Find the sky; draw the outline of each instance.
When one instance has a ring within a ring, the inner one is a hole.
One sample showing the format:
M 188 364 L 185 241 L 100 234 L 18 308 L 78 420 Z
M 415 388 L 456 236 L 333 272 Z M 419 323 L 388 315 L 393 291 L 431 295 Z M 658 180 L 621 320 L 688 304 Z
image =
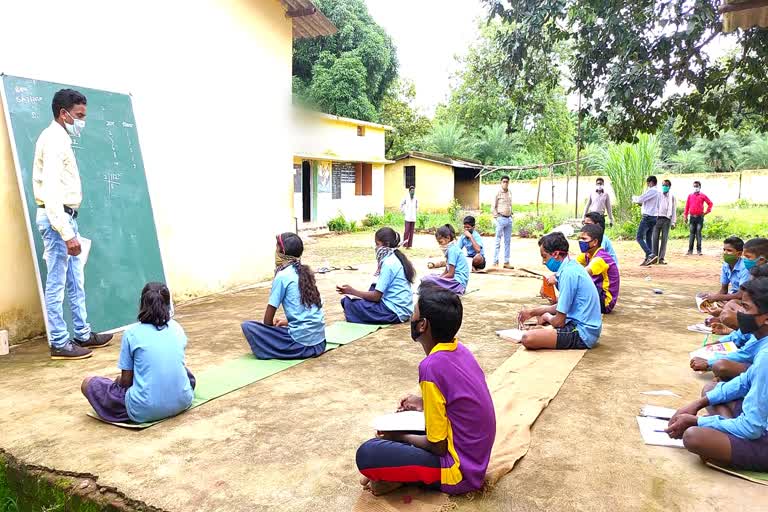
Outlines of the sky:
M 451 77 L 458 68 L 456 56 L 463 56 L 479 34 L 478 21 L 487 17 L 487 9 L 480 0 L 366 0 L 370 14 L 389 34 L 397 48 L 400 65 L 400 76 L 412 80 L 416 88 L 416 104 L 423 114 L 431 116 L 438 104 L 446 101 L 450 92 Z M 711 58 L 721 57 L 734 46 L 732 37 L 720 36 L 704 49 Z M 686 91 L 691 88 L 669 84 L 665 95 Z M 573 93 L 568 97 L 568 105 L 574 111 L 577 107 L 577 94 Z
M 390 35 L 397 48 L 400 61 L 400 76 L 412 80 L 416 88 L 416 103 L 423 113 L 432 115 L 437 104 L 445 101 L 449 93 L 451 75 L 457 68 L 455 57 L 464 55 L 469 47 L 478 37 L 478 20 L 487 13 L 480 0 L 366 0 L 370 14 Z

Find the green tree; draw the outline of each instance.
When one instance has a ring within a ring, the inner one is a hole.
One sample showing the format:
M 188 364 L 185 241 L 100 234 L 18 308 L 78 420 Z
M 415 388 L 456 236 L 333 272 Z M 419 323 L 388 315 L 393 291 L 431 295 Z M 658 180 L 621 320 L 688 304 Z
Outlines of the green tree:
M 359 56 L 352 53 L 335 58 L 324 51 L 314 68 L 314 76 L 308 91 L 311 103 L 321 110 L 328 113 L 368 121 L 375 121 L 377 116 L 376 109 L 369 99 L 366 94 L 366 69 Z
M 484 126 L 481 130 L 480 135 L 476 138 L 474 146 L 474 156 L 487 165 L 504 165 L 509 163 L 514 153 L 522 148 L 520 141 L 512 138 L 507 133 L 505 123 L 497 122 L 489 126 Z
M 316 0 L 317 7 L 338 27 L 338 32 L 331 36 L 295 41 L 293 55 L 294 93 L 301 102 L 307 102 L 331 114 L 353 117 L 374 122 L 382 102 L 392 83 L 397 77 L 398 64 L 396 50 L 388 34 L 372 19 L 363 0 Z
M 764 115 L 768 97 L 768 30 L 756 28 L 734 32 L 737 51 L 719 60 L 710 59 L 705 51 L 721 30 L 718 0 L 644 0 L 629 2 L 614 2 L 606 0 L 582 0 L 541 2 L 537 0 L 483 0 L 490 6 L 493 19 L 501 19 L 515 29 L 497 34 L 498 43 L 505 53 L 504 74 L 507 83 L 516 84 L 522 77 L 530 90 L 540 85 L 550 90 L 557 88 L 558 62 L 565 64 L 576 89 L 584 95 L 584 111 L 592 112 L 614 140 L 633 140 L 637 132 L 655 133 L 670 116 L 679 120 L 678 137 L 685 139 L 696 132 L 711 137 L 719 131 L 735 127 L 745 118 L 762 130 L 768 129 L 768 116 Z M 678 84 L 683 92 L 668 95 L 668 84 Z M 562 58 L 564 44 L 569 48 L 566 58 Z
M 498 43 L 498 38 L 509 33 L 512 29 L 506 24 L 497 20 L 481 26 L 480 37 L 470 48 L 465 56 L 459 59 L 460 71 L 453 77 L 454 87 L 447 103 L 438 108 L 436 118 L 439 122 L 458 121 L 473 138 L 488 138 L 486 130 L 493 129 L 498 136 L 498 127 L 502 126 L 510 138 L 521 143 L 524 148 L 515 148 L 518 155 L 525 148 L 524 160 L 529 160 L 532 156 L 535 162 L 548 162 L 570 158 L 575 153 L 575 137 L 574 116 L 568 111 L 565 93 L 561 88 L 548 89 L 537 83 L 529 87 L 522 78 L 508 84 L 503 80 L 505 55 Z M 509 155 L 507 159 L 521 159 L 513 155 Z
M 408 80 L 400 79 L 394 83 L 391 89 L 382 101 L 379 116 L 379 121 L 384 124 L 389 125 L 395 128 L 394 132 L 390 131 L 386 132 L 385 141 L 386 154 L 389 159 L 409 151 L 419 149 L 423 140 L 429 133 L 431 129 L 431 121 L 426 117 L 420 114 L 414 104 L 416 93 L 415 85 Z
M 731 132 L 727 132 L 719 137 L 711 139 L 702 138 L 698 140 L 694 146 L 694 150 L 703 156 L 706 163 L 716 172 L 730 171 L 735 170 L 739 153 L 739 145 L 737 136 Z
M 434 124 L 431 131 L 424 140 L 424 145 L 428 151 L 432 151 L 443 155 L 457 157 L 468 157 L 474 154 L 473 142 L 467 137 L 465 128 L 457 121 L 453 120 L 439 122 Z
M 739 167 L 741 169 L 768 169 L 768 134 L 761 134 L 754 139 L 743 151 L 743 152 Z
M 705 172 L 709 169 L 706 161 L 701 153 L 692 149 L 688 150 L 680 151 L 670 157 L 669 160 L 672 165 L 673 170 L 679 173 L 694 173 Z
M 631 196 L 641 194 L 647 176 L 657 173 L 661 149 L 657 137 L 653 135 L 641 134 L 637 136 L 637 143 L 633 144 L 627 143 L 611 144 L 606 148 L 602 148 L 592 161 L 592 165 L 597 169 L 601 169 L 610 178 L 617 200 L 614 210 L 617 219 L 623 221 L 631 218 L 633 205 Z

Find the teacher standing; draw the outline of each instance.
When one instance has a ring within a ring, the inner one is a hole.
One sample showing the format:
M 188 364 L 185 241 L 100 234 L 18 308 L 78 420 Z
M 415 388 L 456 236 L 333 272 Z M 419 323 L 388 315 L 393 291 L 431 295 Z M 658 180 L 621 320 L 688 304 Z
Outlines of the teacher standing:
M 33 189 L 37 208 L 36 223 L 44 244 L 44 258 L 47 268 L 47 277 L 45 285 L 45 307 L 47 315 L 48 340 L 52 359 L 84 359 L 92 356 L 91 349 L 106 346 L 114 336 L 93 333 L 87 319 L 84 284 L 84 271 L 77 223 L 78 209 L 82 201 L 81 182 L 76 160 L 72 147 L 72 137 L 79 137 L 85 126 L 87 103 L 86 97 L 77 91 L 63 88 L 54 95 L 52 103 L 53 122 L 41 132 L 36 144 L 33 168 Z M 63 316 L 63 306 L 65 289 L 69 298 L 74 328 L 74 338 L 70 341 L 68 328 Z

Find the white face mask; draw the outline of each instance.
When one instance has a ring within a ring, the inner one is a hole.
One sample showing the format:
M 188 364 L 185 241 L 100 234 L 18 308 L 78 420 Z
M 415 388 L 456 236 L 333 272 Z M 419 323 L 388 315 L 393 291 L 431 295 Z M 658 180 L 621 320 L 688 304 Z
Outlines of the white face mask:
M 700 192 L 701 188 L 699 187 L 694 187 L 694 192 Z
M 71 113 L 67 111 L 67 113 L 72 120 L 73 120 L 73 124 L 64 123 L 67 131 L 70 135 L 79 137 L 84 129 L 85 127 L 85 121 L 83 120 L 74 118 Z
M 599 193 L 600 192 L 604 190 L 604 186 L 602 185 L 596 185 L 596 189 Z

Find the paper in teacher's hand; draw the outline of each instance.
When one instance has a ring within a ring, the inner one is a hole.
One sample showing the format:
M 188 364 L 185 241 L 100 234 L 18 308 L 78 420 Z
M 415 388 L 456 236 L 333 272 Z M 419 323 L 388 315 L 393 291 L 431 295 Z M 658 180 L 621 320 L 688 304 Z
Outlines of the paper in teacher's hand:
M 635 203 L 639 202 L 639 200 L 640 196 L 634 195 L 632 195 L 632 202 Z
M 515 342 L 520 343 L 525 332 L 520 329 L 510 329 L 506 330 L 502 330 L 496 331 L 496 335 L 505 340 L 511 341 Z
M 663 431 L 668 427 L 668 420 L 651 417 L 637 416 L 636 418 L 642 438 L 646 444 L 651 445 L 684 448 L 682 439 L 671 439 L 668 434 Z
M 378 417 L 373 421 L 372 425 L 375 430 L 382 432 L 405 431 L 417 431 L 422 432 L 426 430 L 424 413 L 421 411 L 404 411 L 402 412 L 393 413 Z
M 84 267 L 87 262 L 90 251 L 93 242 L 89 239 L 80 236 L 78 237 L 81 247 L 81 252 L 78 257 L 82 260 L 82 264 Z

